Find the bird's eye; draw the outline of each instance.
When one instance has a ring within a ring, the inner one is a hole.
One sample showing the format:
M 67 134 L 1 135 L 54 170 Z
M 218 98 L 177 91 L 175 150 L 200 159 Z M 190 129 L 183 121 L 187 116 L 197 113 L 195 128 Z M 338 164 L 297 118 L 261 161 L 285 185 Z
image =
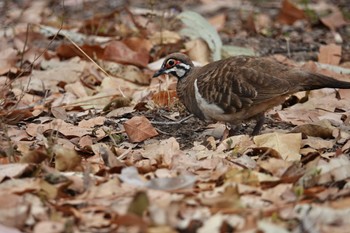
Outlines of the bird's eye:
M 166 63 L 166 67 L 169 67 L 167 68 L 172 67 L 175 65 L 176 61 L 173 59 L 169 59 Z

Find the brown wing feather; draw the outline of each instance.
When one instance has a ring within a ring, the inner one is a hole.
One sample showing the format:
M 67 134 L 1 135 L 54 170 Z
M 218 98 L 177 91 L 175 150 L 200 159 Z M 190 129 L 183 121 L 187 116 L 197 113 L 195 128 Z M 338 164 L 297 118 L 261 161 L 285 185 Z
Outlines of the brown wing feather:
M 197 83 L 200 94 L 210 103 L 213 103 L 219 106 L 227 113 L 231 113 L 240 111 L 240 109 L 248 107 L 267 101 L 272 98 L 288 93 L 290 88 L 289 82 L 283 79 L 270 75 L 269 72 L 262 72 L 266 63 L 261 61 L 255 62 L 253 57 L 236 57 L 212 63 L 208 65 L 208 71 L 199 75 Z M 281 69 L 281 72 L 284 72 L 284 66 L 278 66 L 277 69 Z M 211 78 L 215 76 L 218 78 Z

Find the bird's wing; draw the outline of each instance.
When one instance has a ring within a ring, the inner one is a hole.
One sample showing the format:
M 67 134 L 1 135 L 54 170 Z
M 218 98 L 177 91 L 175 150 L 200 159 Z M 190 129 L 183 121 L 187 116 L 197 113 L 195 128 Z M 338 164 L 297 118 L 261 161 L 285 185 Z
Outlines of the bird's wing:
M 260 67 L 257 70 L 256 68 L 243 65 L 239 66 L 236 64 L 229 64 L 219 65 L 210 68 L 208 72 L 205 72 L 198 76 L 197 81 L 198 90 L 202 97 L 208 102 L 219 106 L 226 112 L 236 112 L 243 108 L 252 106 L 289 93 L 290 88 L 290 83 L 284 79 L 278 78 L 268 73 L 261 72 Z

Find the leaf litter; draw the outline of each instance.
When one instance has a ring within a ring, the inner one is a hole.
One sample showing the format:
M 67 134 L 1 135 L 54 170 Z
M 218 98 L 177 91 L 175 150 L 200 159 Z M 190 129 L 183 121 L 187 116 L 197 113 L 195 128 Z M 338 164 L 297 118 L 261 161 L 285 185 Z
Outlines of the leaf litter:
M 176 79 L 169 77 L 152 79 L 153 72 L 160 67 L 163 57 L 172 52 L 185 51 L 199 66 L 224 57 L 243 54 L 253 56 L 264 55 L 290 66 L 298 67 L 349 81 L 349 8 L 345 1 L 296 2 L 291 0 L 258 2 L 246 1 L 240 5 L 229 1 L 202 0 L 195 3 L 184 2 L 180 10 L 165 2 L 145 3 L 135 1 L 125 4 L 102 1 L 28 2 L 5 2 L 7 11 L 0 17 L 2 24 L 12 26 L 1 28 L 0 45 L 0 105 L 0 232 L 257 232 L 347 232 L 350 213 L 350 165 L 349 90 L 326 89 L 293 95 L 286 103 L 269 111 L 268 118 L 261 135 L 250 137 L 251 123 L 244 123 L 237 135 L 230 135 L 225 124 L 203 122 L 193 117 L 182 121 L 189 115 L 176 97 Z

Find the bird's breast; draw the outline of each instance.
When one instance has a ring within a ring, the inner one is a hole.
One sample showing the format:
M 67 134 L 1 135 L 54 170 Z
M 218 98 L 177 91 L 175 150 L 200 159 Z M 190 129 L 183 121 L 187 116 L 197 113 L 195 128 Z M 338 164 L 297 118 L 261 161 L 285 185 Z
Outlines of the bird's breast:
M 214 103 L 210 103 L 203 97 L 198 88 L 197 83 L 197 78 L 194 82 L 194 87 L 195 99 L 199 109 L 200 109 L 204 116 L 206 120 L 213 120 L 217 119 L 218 116 L 224 114 L 225 112 L 223 109 Z

